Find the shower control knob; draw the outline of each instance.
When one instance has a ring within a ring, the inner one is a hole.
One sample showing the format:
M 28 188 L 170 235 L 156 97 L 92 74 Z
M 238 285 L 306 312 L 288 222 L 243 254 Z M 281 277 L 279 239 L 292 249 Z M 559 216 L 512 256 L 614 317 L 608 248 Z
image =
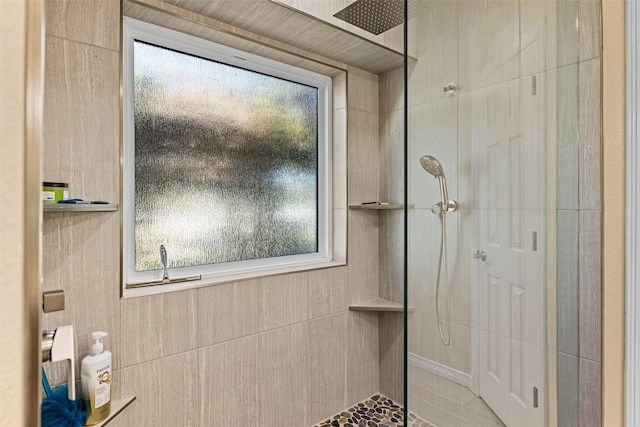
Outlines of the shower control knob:
M 485 251 L 481 251 L 477 250 L 473 255 L 474 259 L 478 259 L 482 261 L 486 261 L 487 257 L 487 255 Z
M 452 82 L 443 87 L 444 93 L 449 94 L 454 94 L 457 90 L 457 86 L 456 84 Z

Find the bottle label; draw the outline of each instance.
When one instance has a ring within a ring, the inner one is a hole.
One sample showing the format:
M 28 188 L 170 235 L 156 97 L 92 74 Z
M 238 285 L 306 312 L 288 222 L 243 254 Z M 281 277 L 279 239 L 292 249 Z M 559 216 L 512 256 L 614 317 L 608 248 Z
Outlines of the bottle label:
M 111 376 L 110 371 L 106 370 L 98 375 L 97 383 L 95 391 L 95 408 L 98 408 L 106 404 L 110 401 L 110 390 Z

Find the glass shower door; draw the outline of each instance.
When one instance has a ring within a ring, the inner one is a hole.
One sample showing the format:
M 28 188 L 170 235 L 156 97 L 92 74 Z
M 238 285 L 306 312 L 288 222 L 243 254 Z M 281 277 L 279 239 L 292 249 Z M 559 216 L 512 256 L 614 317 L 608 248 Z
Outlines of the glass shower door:
M 409 309 L 407 316 L 407 378 L 405 403 L 409 412 L 440 427 L 499 425 L 523 427 L 578 425 L 578 316 L 578 223 L 581 212 L 579 183 L 583 166 L 581 132 L 589 126 L 579 120 L 590 100 L 579 98 L 582 61 L 579 48 L 580 24 L 587 2 L 515 0 L 422 1 L 423 13 L 407 22 L 406 122 L 407 126 L 407 255 L 406 290 Z

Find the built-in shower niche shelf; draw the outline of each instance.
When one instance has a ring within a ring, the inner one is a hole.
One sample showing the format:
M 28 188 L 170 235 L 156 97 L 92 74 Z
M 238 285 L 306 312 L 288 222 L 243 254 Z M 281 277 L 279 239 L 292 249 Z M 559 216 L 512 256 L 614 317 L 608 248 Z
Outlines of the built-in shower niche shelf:
M 90 204 L 88 203 L 78 204 L 54 203 L 48 204 L 43 202 L 43 213 L 64 212 L 101 212 L 118 211 L 118 204 Z
M 364 302 L 353 304 L 349 306 L 349 310 L 354 311 L 383 312 L 404 312 L 404 307 L 402 304 L 395 302 L 379 298 L 374 299 L 370 300 Z M 413 308 L 409 306 L 408 311 L 412 313 Z
M 135 396 L 130 397 L 114 401 L 111 402 L 111 410 L 109 415 L 106 419 L 99 423 L 93 427 L 100 427 L 105 426 L 110 423 L 113 419 L 123 412 L 136 398 Z
M 349 210 L 400 210 L 404 208 L 404 204 L 392 204 L 367 204 L 349 205 Z

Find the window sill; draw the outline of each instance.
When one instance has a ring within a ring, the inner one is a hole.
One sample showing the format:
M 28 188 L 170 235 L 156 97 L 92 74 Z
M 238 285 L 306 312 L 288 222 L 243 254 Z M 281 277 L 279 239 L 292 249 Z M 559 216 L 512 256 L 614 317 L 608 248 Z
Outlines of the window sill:
M 266 268 L 259 271 L 232 273 L 210 277 L 204 277 L 200 280 L 162 285 L 157 285 L 128 289 L 123 289 L 122 298 L 130 298 L 154 295 L 170 292 L 174 292 L 197 288 L 219 285 L 227 283 L 236 282 L 278 275 L 337 267 L 346 266 L 346 262 L 332 261 L 324 261 L 320 262 L 310 263 L 293 266 Z

